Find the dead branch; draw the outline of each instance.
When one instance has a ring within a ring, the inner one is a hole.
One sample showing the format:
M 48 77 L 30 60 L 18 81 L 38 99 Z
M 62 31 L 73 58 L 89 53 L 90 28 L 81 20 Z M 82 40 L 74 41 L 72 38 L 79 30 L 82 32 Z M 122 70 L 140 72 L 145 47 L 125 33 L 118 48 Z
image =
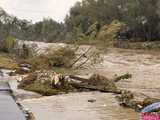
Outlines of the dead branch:
M 92 49 L 92 45 L 91 47 L 89 47 L 87 51 L 79 56 L 77 59 L 77 60 L 74 61 L 72 65 L 69 66 L 72 67 L 79 61 L 79 60 L 85 56 L 86 56 L 86 54 Z

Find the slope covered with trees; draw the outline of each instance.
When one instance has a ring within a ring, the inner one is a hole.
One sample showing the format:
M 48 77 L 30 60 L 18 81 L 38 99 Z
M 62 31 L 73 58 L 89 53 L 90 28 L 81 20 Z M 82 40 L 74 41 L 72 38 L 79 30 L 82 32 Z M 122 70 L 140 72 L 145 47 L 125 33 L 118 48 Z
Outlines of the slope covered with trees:
M 68 30 L 68 31 L 72 32 L 77 28 L 78 28 L 84 33 L 87 35 L 90 33 L 89 28 L 96 23 L 96 32 L 100 30 L 104 25 L 109 25 L 112 21 L 117 20 L 126 24 L 126 26 L 122 31 L 126 30 L 126 34 L 130 34 L 131 35 L 127 35 L 131 38 L 138 38 L 144 41 L 148 41 L 159 40 L 160 36 L 160 31 L 159 33 L 160 28 L 159 23 L 160 18 L 159 13 L 159 8 L 158 6 L 160 1 L 156 0 L 108 0 L 84 0 L 80 3 L 78 3 L 73 7 L 72 7 L 70 11 L 70 15 L 66 17 L 66 23 Z
M 115 37 L 128 39 L 132 39 L 132 41 L 160 41 L 160 26 L 159 22 L 160 18 L 159 11 L 160 11 L 159 4 L 159 0 L 82 0 L 82 2 L 78 2 L 71 8 L 69 13 L 66 17 L 64 23 L 59 23 L 49 18 L 47 18 L 42 21 L 35 23 L 25 20 L 21 20 L 13 16 L 8 15 L 3 9 L 0 9 L 0 36 L 1 40 L 9 36 L 24 40 L 29 40 L 49 42 L 75 42 L 79 41 L 83 43 L 91 43 L 96 41 L 101 42 L 100 38 L 107 39 L 107 36 L 104 38 L 105 35 L 101 37 L 105 31 L 108 27 L 113 25 L 114 21 L 117 21 L 117 25 L 119 23 L 123 24 L 117 29 Z

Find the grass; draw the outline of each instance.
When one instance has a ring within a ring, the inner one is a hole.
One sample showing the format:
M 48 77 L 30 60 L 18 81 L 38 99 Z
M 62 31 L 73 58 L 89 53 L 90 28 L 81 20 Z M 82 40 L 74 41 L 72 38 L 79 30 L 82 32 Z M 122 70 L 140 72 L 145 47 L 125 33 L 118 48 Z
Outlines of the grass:
M 15 60 L 14 60 L 10 57 L 9 56 L 9 55 L 4 53 L 0 53 L 0 68 L 7 69 L 13 69 L 11 70 L 16 69 L 18 68 L 18 65 Z
M 40 94 L 44 96 L 48 96 L 55 95 L 59 94 L 61 91 L 50 87 L 48 85 L 39 83 L 35 83 L 28 85 L 24 87 L 24 90 L 32 91 Z

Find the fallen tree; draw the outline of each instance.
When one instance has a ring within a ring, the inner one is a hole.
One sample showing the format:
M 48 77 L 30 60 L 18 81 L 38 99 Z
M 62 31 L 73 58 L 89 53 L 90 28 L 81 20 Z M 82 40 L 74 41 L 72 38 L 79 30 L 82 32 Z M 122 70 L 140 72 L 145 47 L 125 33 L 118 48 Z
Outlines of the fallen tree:
M 115 81 L 110 80 L 107 78 L 103 76 L 96 74 L 93 75 L 88 79 L 72 75 L 68 76 L 61 75 L 51 71 L 37 71 L 37 72 L 30 74 L 22 79 L 22 80 L 18 86 L 19 88 L 36 92 L 41 93 L 43 94 L 41 95 L 54 95 L 59 93 L 66 92 L 64 93 L 75 91 L 87 91 L 85 90 L 93 91 L 108 92 L 120 94 L 122 90 L 118 90 L 114 82 Z

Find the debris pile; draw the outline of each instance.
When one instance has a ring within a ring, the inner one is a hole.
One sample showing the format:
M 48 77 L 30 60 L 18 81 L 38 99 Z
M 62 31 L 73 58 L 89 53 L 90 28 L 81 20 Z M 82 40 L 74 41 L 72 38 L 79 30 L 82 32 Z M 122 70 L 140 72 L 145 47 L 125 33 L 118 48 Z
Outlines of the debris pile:
M 142 96 L 135 95 L 137 94 L 130 92 L 132 91 L 127 91 L 123 90 L 121 94 L 117 96 L 117 98 L 121 106 L 127 107 L 137 110 L 135 111 L 140 111 L 147 106 L 154 103 L 159 102 L 160 102 L 160 99 L 152 98 L 144 96 L 140 95 Z
M 89 79 L 85 79 L 81 77 L 75 76 L 65 76 L 61 74 L 58 74 L 53 71 L 49 71 L 44 70 L 40 71 L 37 71 L 33 73 L 28 74 L 26 77 L 22 78 L 22 80 L 18 86 L 19 88 L 34 91 L 40 93 L 44 95 L 53 95 L 52 92 L 55 94 L 55 91 L 58 92 L 57 94 L 65 92 L 66 93 L 70 92 L 89 91 L 97 91 L 106 92 L 117 93 L 119 92 L 114 82 L 115 81 L 110 80 L 107 78 L 103 76 L 96 74 L 92 75 Z M 45 92 L 48 90 L 49 94 Z M 53 91 L 54 89 L 54 93 Z

